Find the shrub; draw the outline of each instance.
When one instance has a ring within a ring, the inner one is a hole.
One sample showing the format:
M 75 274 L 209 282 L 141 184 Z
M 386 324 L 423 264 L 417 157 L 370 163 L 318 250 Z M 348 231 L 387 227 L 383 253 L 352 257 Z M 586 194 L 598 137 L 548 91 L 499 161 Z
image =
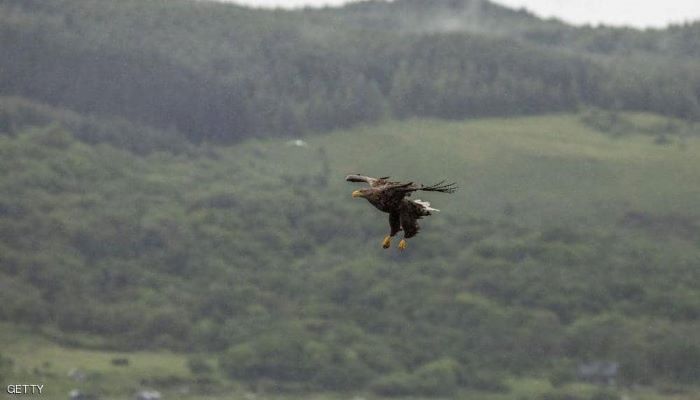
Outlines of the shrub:
M 128 366 L 130 362 L 128 358 L 122 357 L 117 357 L 119 358 L 115 358 L 111 359 L 111 364 L 115 366 Z
M 552 386 L 556 388 L 556 387 L 560 387 L 575 380 L 575 375 L 572 368 L 558 368 L 551 372 L 549 376 L 549 380 Z
M 200 356 L 191 356 L 187 361 L 187 367 L 193 374 L 198 375 L 205 375 L 211 373 L 213 370 L 212 366 L 210 365 L 204 357 Z
M 592 394 L 590 400 L 619 400 L 622 398 L 619 394 L 612 390 L 606 389 L 601 389 Z
M 444 396 L 454 394 L 458 388 L 459 379 L 461 372 L 461 366 L 455 360 L 444 358 L 425 364 L 412 373 L 401 372 L 390 374 L 379 379 L 371 384 L 370 389 L 375 393 L 384 396 L 404 396 L 413 395 L 436 396 Z
M 555 391 L 551 391 L 543 394 L 540 400 L 584 400 L 580 395 L 567 392 L 565 391 L 557 390 Z
M 308 342 L 299 335 L 285 335 L 283 332 L 263 336 L 246 343 L 234 346 L 224 353 L 220 361 L 220 365 L 224 372 L 232 378 L 249 379 L 258 379 L 265 378 L 283 381 L 308 381 L 313 378 L 314 372 L 318 370 L 319 365 L 312 356 L 312 352 Z
M 414 372 L 417 393 L 427 395 L 449 395 L 454 393 L 458 387 L 458 381 L 460 374 L 460 366 L 455 360 L 444 358 L 426 364 L 422 366 Z
M 415 376 L 405 372 L 399 372 L 384 376 L 373 382 L 370 386 L 370 390 L 376 394 L 383 396 L 394 397 L 408 396 L 409 395 L 415 394 L 416 388 Z

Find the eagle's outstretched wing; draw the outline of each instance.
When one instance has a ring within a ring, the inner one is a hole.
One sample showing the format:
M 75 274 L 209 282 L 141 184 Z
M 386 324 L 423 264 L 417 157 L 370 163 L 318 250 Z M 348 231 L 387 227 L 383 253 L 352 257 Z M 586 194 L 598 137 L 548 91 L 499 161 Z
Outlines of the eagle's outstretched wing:
M 358 174 L 353 174 L 346 176 L 345 180 L 352 182 L 363 182 L 367 183 L 372 187 L 376 187 L 385 185 L 389 183 L 388 179 L 390 178 L 389 176 L 377 178 L 375 178 Z
M 436 184 L 427 186 L 423 185 L 411 185 L 404 187 L 400 187 L 397 189 L 405 192 L 422 191 L 432 191 L 446 193 L 454 193 L 457 189 L 456 183 L 450 183 L 446 184 L 444 179 Z
M 394 191 L 410 192 L 415 191 L 434 191 L 446 193 L 454 193 L 458 187 L 453 183 L 446 184 L 444 179 L 436 184 L 427 186 L 423 185 L 415 185 L 411 182 L 405 183 L 389 181 L 390 176 L 376 178 L 357 174 L 351 174 L 346 176 L 345 180 L 352 182 L 363 182 L 367 183 L 372 187 L 387 186 L 385 190 Z
M 412 182 L 404 183 L 394 183 L 394 182 L 386 184 L 382 190 L 389 196 L 398 200 L 411 195 L 412 192 L 419 191 L 430 191 L 446 193 L 454 193 L 457 188 L 456 183 L 445 184 L 444 180 L 436 184 L 427 186 L 423 185 L 417 185 Z

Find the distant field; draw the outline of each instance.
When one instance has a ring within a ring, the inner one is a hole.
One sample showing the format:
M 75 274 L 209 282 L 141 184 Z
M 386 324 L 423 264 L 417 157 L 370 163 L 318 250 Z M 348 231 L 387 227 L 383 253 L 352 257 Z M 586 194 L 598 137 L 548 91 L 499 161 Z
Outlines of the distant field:
M 143 386 L 140 380 L 187 379 L 190 375 L 186 365 L 186 359 L 183 355 L 161 352 L 124 353 L 66 348 L 55 344 L 26 327 L 22 328 L 3 323 L 0 327 L 0 347 L 4 356 L 14 359 L 15 372 L 9 377 L 3 377 L 6 384 L 45 384 L 42 395 L 31 398 L 67 399 L 70 391 L 77 388 L 86 393 L 101 393 L 103 398 L 127 398 L 139 388 Z M 129 366 L 115 366 L 110 361 L 116 358 L 128 358 Z M 69 376 L 72 371 L 76 374 L 76 378 Z M 84 377 L 78 378 L 81 373 Z
M 9 376 L 2 376 L 3 393 L 7 384 L 44 384 L 42 395 L 21 397 L 54 400 L 68 399 L 70 390 L 78 389 L 85 393 L 100 393 L 99 398 L 110 400 L 133 399 L 136 392 L 146 389 L 158 389 L 166 399 L 257 400 L 322 400 L 379 399 L 381 398 L 364 392 L 352 393 L 294 393 L 282 394 L 254 392 L 246 385 L 223 381 L 217 374 L 207 377 L 210 381 L 201 384 L 201 378 L 191 373 L 187 367 L 188 355 L 168 352 L 115 352 L 77 349 L 60 346 L 33 332 L 28 328 L 0 322 L 0 349 L 14 360 L 15 373 Z M 543 394 L 553 391 L 551 385 L 546 379 L 512 379 L 507 382 L 511 392 L 502 394 L 473 391 L 463 391 L 455 398 L 467 400 L 498 400 L 540 398 Z M 643 388 L 623 390 L 628 399 L 643 400 L 688 400 L 699 399 L 691 390 L 676 390 L 673 394 L 665 394 Z M 571 384 L 560 388 L 558 392 L 589 397 L 598 390 L 595 385 Z M 129 360 L 128 366 L 114 366 L 111 361 L 116 358 L 125 358 Z M 68 375 L 76 371 L 85 375 L 81 381 Z M 17 398 L 5 394 L 7 398 Z

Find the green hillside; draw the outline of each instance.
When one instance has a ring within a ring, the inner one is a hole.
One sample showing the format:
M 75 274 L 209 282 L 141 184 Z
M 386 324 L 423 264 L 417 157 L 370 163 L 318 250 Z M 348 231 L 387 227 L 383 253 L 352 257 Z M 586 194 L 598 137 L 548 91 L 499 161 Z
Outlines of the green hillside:
M 447 204 L 447 219 L 463 215 L 486 215 L 493 217 L 506 208 L 512 208 L 512 216 L 516 221 L 559 223 L 581 222 L 588 220 L 595 224 L 613 219 L 633 210 L 656 213 L 697 213 L 696 197 L 697 189 L 691 184 L 697 171 L 692 139 L 678 135 L 669 137 L 670 143 L 663 146 L 654 145 L 655 138 L 665 133 L 666 119 L 651 116 L 628 114 L 624 118 L 639 122 L 641 128 L 631 128 L 633 134 L 619 140 L 595 131 L 581 123 L 579 115 L 562 115 L 542 117 L 502 119 L 486 119 L 466 124 L 416 120 L 368 127 L 348 134 L 343 132 L 319 139 L 323 146 L 340 149 L 337 153 L 329 152 L 342 171 L 366 171 L 382 176 L 387 171 L 400 171 L 404 178 L 414 177 L 423 181 L 444 177 L 462 182 L 462 193 L 437 201 Z M 651 126 L 652 135 L 641 134 L 645 126 Z M 698 135 L 697 127 L 691 127 L 685 134 Z M 460 209 L 458 215 L 451 215 L 455 206 Z
M 360 391 L 383 396 L 451 396 L 457 393 L 488 392 L 509 398 L 522 389 L 516 382 L 533 378 L 546 386 L 532 398 L 551 398 L 572 389 L 576 363 L 602 359 L 621 363 L 620 382 L 696 394 L 700 357 L 698 337 L 700 214 L 697 204 L 700 142 L 698 126 L 653 115 L 592 111 L 579 114 L 461 121 L 406 120 L 306 137 L 306 147 L 282 139 L 250 140 L 229 148 L 181 143 L 176 151 L 161 150 L 142 154 L 104 142 L 89 143 L 59 125 L 27 124 L 0 138 L 0 318 L 64 346 L 112 351 L 170 350 L 208 354 L 219 385 L 238 383 L 273 391 Z M 462 189 L 454 195 L 429 194 L 422 197 L 443 211 L 422 221 L 424 231 L 409 243 L 408 251 L 382 250 L 379 243 L 388 229 L 386 217 L 349 193 L 355 188 L 341 179 L 350 171 L 427 182 L 444 178 L 457 181 Z M 2 348 L 3 359 L 13 359 L 21 341 Z M 6 363 L 2 376 L 20 376 L 22 369 Z M 60 349 L 55 362 L 71 356 Z
M 581 107 L 650 112 L 692 120 L 700 119 L 700 73 L 697 43 L 698 23 L 652 31 L 599 28 L 575 28 L 483 1 L 424 1 L 366 2 L 333 9 L 290 11 L 253 9 L 207 1 L 169 0 L 125 0 L 106 3 L 96 0 L 1 0 L 0 5 L 0 47 L 4 56 L 0 77 L 0 95 L 17 96 L 82 114 L 117 119 L 186 136 L 191 142 L 231 143 L 254 137 L 289 136 L 375 123 L 388 118 L 426 117 L 459 120 L 467 117 L 525 115 L 577 110 Z M 429 27 L 457 24 L 455 29 L 403 29 L 419 20 Z
M 378 399 L 392 397 L 506 400 L 692 400 L 700 396 L 700 123 L 700 22 L 647 30 L 605 27 L 576 27 L 482 0 L 422 0 L 366 1 L 322 9 L 266 10 L 208 1 L 176 0 L 0 0 L 0 339 L 0 384 L 46 383 L 46 398 L 65 398 L 74 387 L 104 399 L 130 399 L 138 389 L 156 388 L 168 399 Z M 430 184 L 444 179 L 460 185 L 457 194 L 421 193 L 439 212 L 421 221 L 423 229 L 405 251 L 381 249 L 389 218 L 350 193 L 358 187 L 342 179 L 351 172 Z M 586 384 L 578 369 L 618 366 L 615 385 Z

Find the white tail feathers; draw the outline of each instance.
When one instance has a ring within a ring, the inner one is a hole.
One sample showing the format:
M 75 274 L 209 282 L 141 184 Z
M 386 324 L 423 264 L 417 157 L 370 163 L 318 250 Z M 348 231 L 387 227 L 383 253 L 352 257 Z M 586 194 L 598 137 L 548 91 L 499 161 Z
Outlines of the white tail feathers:
M 421 206 L 427 211 L 434 211 L 439 212 L 440 210 L 430 207 L 430 203 L 426 201 L 423 201 L 419 199 L 415 199 L 417 200 L 413 200 L 413 201 Z

